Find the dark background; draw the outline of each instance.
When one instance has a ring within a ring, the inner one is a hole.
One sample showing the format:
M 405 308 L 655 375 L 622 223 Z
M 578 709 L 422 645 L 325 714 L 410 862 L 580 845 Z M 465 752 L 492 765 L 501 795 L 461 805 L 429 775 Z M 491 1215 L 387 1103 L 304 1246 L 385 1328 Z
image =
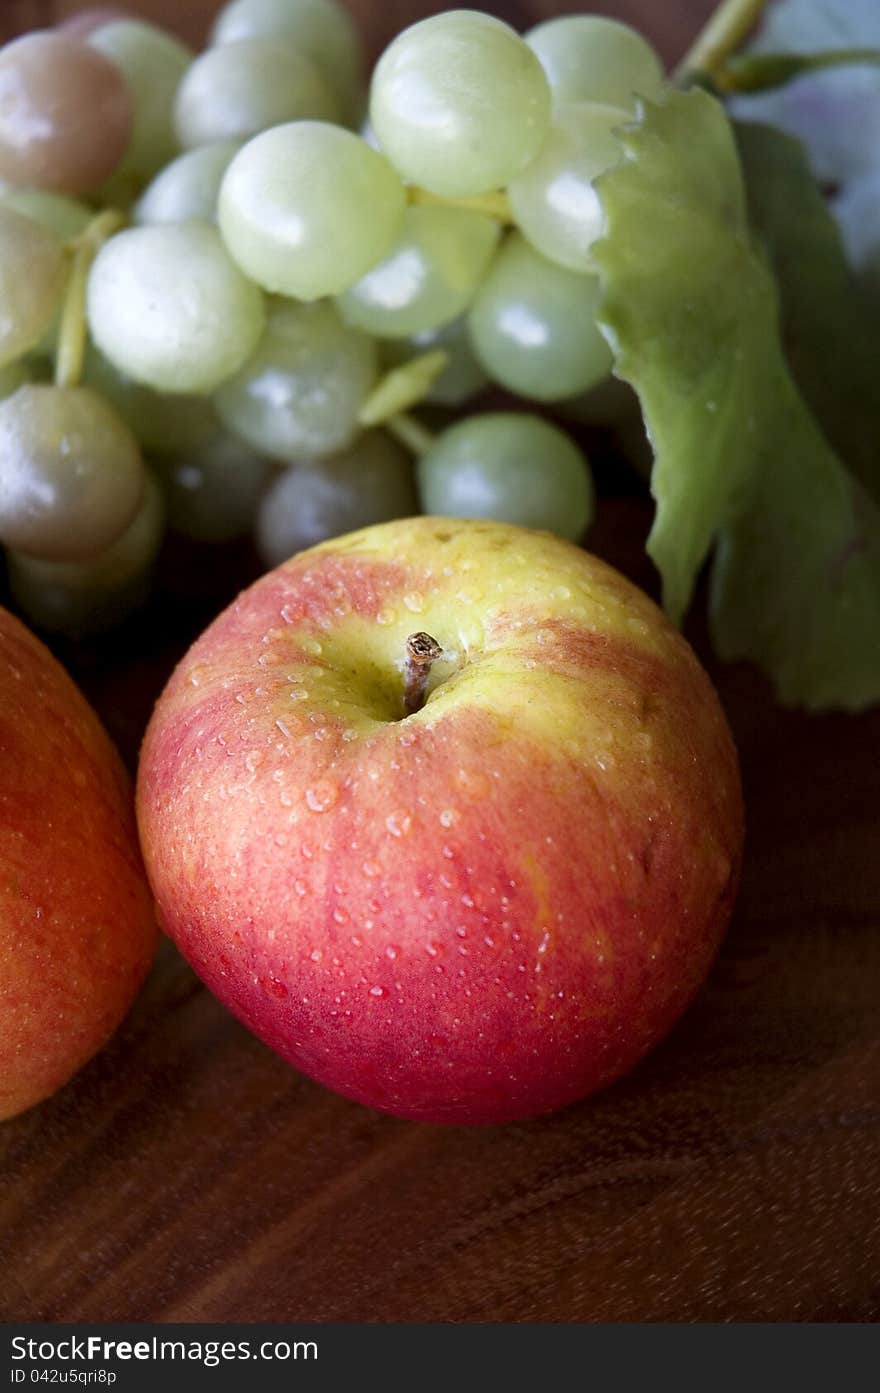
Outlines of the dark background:
M 880 1313 L 880 853 L 880 713 L 858 719 L 785 714 L 751 670 L 713 668 L 742 754 L 749 818 L 748 852 L 742 894 L 727 944 L 704 992 L 672 1037 L 630 1077 L 601 1096 L 546 1120 L 494 1129 L 454 1130 L 397 1122 L 340 1100 L 292 1072 L 226 1015 L 166 944 L 142 1000 L 110 1047 L 55 1099 L 0 1130 L 0 1318 L 64 1320 L 491 1320 L 866 1321 Z M 79 674 L 130 757 L 171 657 L 152 632 L 141 653 L 129 635 L 125 652 L 82 663 Z M 680 56 L 713 6 L 712 0 L 620 0 L 593 8 L 638 23 L 671 61 Z M 643 584 L 654 585 L 640 546 L 650 516 L 644 500 L 607 498 L 589 543 Z M 374 54 L 400 27 L 445 6 L 358 0 L 351 3 Z M 216 7 L 208 0 L 141 2 L 130 7 L 198 41 Z M 73 1 L 0 0 L 0 35 L 5 37 L 79 8 Z M 523 28 L 577 5 L 525 3 L 485 6 Z

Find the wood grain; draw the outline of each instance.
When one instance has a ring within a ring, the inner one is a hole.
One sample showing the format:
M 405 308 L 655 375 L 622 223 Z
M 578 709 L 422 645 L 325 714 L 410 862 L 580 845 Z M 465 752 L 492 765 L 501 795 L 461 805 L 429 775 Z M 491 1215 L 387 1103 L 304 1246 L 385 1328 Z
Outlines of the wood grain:
M 143 997 L 111 1047 L 56 1098 L 0 1133 L 0 1317 L 7 1319 L 475 1320 L 867 1321 L 880 1312 L 880 716 L 811 718 L 780 711 L 755 673 L 738 668 L 715 672 L 742 754 L 750 824 L 745 878 L 734 925 L 709 984 L 672 1037 L 631 1077 L 598 1098 L 548 1119 L 504 1128 L 456 1130 L 399 1123 L 337 1099 L 287 1068 L 226 1015 L 166 944 Z M 91 672 L 90 688 L 108 721 L 131 747 L 172 655 Z M 642 583 L 652 583 L 640 546 L 647 515 L 643 503 L 606 502 L 592 545 Z M 678 53 L 710 4 L 630 2 L 605 8 L 644 22 L 670 55 Z M 430 6 L 378 2 L 357 7 L 375 41 Z M 194 31 L 211 5 L 190 3 L 186 19 Z M 562 7 L 518 6 L 520 23 Z M 16 4 L 16 23 L 50 8 Z M 180 6 L 156 2 L 150 13 L 172 15 Z

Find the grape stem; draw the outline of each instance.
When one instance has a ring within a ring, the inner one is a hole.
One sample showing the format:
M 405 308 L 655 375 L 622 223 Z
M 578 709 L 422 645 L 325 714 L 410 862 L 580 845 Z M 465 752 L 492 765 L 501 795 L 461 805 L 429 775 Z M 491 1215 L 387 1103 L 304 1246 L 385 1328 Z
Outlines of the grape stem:
M 359 424 L 366 428 L 379 426 L 422 401 L 448 366 L 449 356 L 443 349 L 435 349 L 411 359 L 386 373 L 363 403 L 358 416 Z
M 425 456 L 435 443 L 435 435 L 414 417 L 407 413 L 401 412 L 384 422 L 385 429 L 417 457 Z
M 675 77 L 680 81 L 688 77 L 703 76 L 715 80 L 724 67 L 728 58 L 740 45 L 760 19 L 768 0 L 723 0 L 676 70 Z
M 880 49 L 841 49 L 802 54 L 770 53 L 732 57 L 714 73 L 715 84 L 723 93 L 749 93 L 782 86 L 807 72 L 843 65 L 880 65 Z
M 508 196 L 504 191 L 492 192 L 477 196 L 456 198 L 435 194 L 419 187 L 412 186 L 407 189 L 408 202 L 412 206 L 445 207 L 484 214 L 504 225 L 513 225 L 515 221 Z
M 438 642 L 428 633 L 418 632 L 409 636 L 406 643 L 404 707 L 407 716 L 414 714 L 424 707 L 430 675 L 434 663 L 443 657 L 443 650 Z
M 79 237 L 69 244 L 73 259 L 63 305 L 56 358 L 55 382 L 58 387 L 73 387 L 79 384 L 82 377 L 87 339 L 86 301 L 88 277 L 94 259 L 103 244 L 126 223 L 123 214 L 110 208 L 98 214 Z

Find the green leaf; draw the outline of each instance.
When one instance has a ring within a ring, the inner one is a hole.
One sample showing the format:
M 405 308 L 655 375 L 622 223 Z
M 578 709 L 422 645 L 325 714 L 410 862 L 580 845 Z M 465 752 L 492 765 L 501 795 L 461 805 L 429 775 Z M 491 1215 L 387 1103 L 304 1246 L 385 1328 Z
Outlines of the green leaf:
M 734 126 L 748 191 L 750 219 L 773 266 L 780 294 L 784 350 L 796 383 L 829 442 L 874 497 L 880 501 L 880 405 L 878 401 L 877 366 L 880 361 L 880 329 L 845 257 L 839 229 L 814 179 L 799 141 L 772 127 L 749 123 Z
M 764 417 L 771 408 L 766 387 L 778 356 L 775 289 L 764 259 L 755 252 L 748 227 L 745 192 L 732 129 L 719 103 L 696 88 L 688 93 L 670 93 L 663 105 L 646 106 L 641 122 L 621 132 L 627 159 L 596 182 L 605 217 L 605 238 L 592 250 L 602 276 L 603 295 L 598 316 L 616 355 L 616 372 L 637 390 L 656 459 L 651 483 L 658 510 L 647 549 L 661 572 L 665 607 L 679 623 L 691 599 L 696 576 L 707 557 L 720 524 L 751 485 L 757 461 L 768 445 Z
M 880 699 L 880 514 L 828 446 L 792 382 L 781 347 L 776 285 L 763 254 L 750 235 L 742 174 L 730 125 L 720 105 L 704 91 L 670 94 L 663 104 L 646 106 L 638 122 L 621 133 L 626 158 L 596 183 L 605 216 L 605 236 L 594 252 L 603 280 L 599 319 L 616 354 L 616 372 L 636 388 L 656 456 L 651 484 L 658 508 L 648 548 L 662 575 L 665 604 L 678 621 L 689 603 L 699 569 L 716 542 L 719 546 L 713 581 L 713 632 L 722 657 L 756 659 L 774 679 L 782 699 L 815 707 L 860 707 Z

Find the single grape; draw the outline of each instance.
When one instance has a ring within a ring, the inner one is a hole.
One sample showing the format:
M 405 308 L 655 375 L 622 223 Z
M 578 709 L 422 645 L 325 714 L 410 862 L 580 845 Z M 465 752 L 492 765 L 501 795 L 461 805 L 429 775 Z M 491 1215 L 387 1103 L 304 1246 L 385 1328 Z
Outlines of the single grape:
M 221 186 L 218 223 L 231 254 L 249 277 L 268 290 L 304 300 L 338 294 L 350 287 L 387 253 L 400 229 L 405 203 L 404 187 L 385 159 L 354 134 L 324 122 L 298 121 L 265 132 L 251 140 L 232 161 Z
M 332 303 L 301 304 L 278 301 L 270 306 L 267 330 L 255 353 L 239 372 L 214 395 L 216 410 L 226 427 L 261 453 L 280 460 L 292 461 L 335 453 L 349 445 L 356 433 L 359 409 L 378 378 L 377 349 L 374 340 L 344 324 Z
M 0 204 L 0 368 L 24 355 L 36 346 L 55 318 L 66 283 L 67 269 L 62 245 L 55 235 L 31 219 Z
M 446 367 L 425 396 L 425 402 L 454 407 L 461 406 L 489 385 L 489 379 L 474 353 L 465 319 L 458 319 L 438 329 L 425 331 L 403 340 L 384 340 L 380 345 L 382 363 L 384 368 L 395 368 L 412 359 L 438 349 L 446 353 L 449 360 Z
M 320 68 L 335 90 L 350 122 L 357 123 L 363 103 L 363 80 L 364 60 L 358 31 L 349 13 L 333 0 L 234 0 L 221 11 L 215 24 L 211 42 L 215 46 L 257 37 L 284 37 L 294 43 L 299 51 Z
M 430 450 L 418 460 L 417 471 L 422 506 L 425 513 L 453 517 L 477 517 L 549 530 L 571 540 L 580 540 L 592 520 L 594 505 L 593 485 L 587 462 L 570 437 L 537 416 L 511 413 L 493 413 L 469 417 L 442 434 Z
M 130 17 L 128 11 L 121 7 L 111 6 L 104 6 L 86 9 L 73 14 L 57 23 L 55 27 L 57 31 L 80 41 L 87 40 L 94 31 L 113 21 Z
M 383 431 L 365 433 L 349 450 L 317 463 L 295 465 L 283 471 L 268 490 L 259 509 L 255 537 L 260 556 L 270 568 L 280 564 L 296 552 L 333 537 L 370 525 L 418 513 L 418 506 L 412 465 L 406 453 Z
M 536 160 L 509 185 L 508 194 L 517 225 L 540 254 L 574 271 L 595 269 L 590 248 L 603 234 L 603 212 L 593 181 L 621 159 L 621 144 L 615 132 L 630 119 L 626 112 L 611 107 L 582 103 L 557 107 L 548 136 Z
M 381 148 L 404 178 L 439 194 L 451 197 L 478 195 L 505 185 L 535 158 L 546 134 L 550 111 L 550 90 L 538 59 L 511 27 L 485 13 L 457 9 L 422 21 L 404 30 L 385 51 L 374 72 L 371 88 L 370 118 Z
M 216 223 L 220 187 L 228 165 L 242 147 L 242 142 L 233 140 L 208 144 L 180 155 L 157 174 L 141 196 L 132 212 L 137 224 L 170 223 L 194 220 Z
M 132 136 L 133 108 L 125 78 L 107 58 L 67 35 L 43 30 L 20 38 L 0 49 L 0 178 L 19 185 L 82 194 L 94 191 L 119 167 Z
M 168 457 L 201 451 L 218 433 L 218 419 L 210 395 L 163 394 L 132 380 L 118 370 L 92 345 L 86 355 L 84 377 L 85 383 L 95 389 L 114 409 L 129 427 L 145 453 L 152 457 Z
M 543 22 L 525 33 L 525 41 L 538 57 L 548 78 L 554 103 L 593 102 L 634 109 L 637 96 L 657 101 L 665 86 L 663 65 L 658 55 L 642 35 L 626 24 L 596 15 L 567 15 Z
M 135 186 L 142 185 L 175 156 L 178 149 L 173 123 L 174 104 L 177 90 L 192 60 L 192 53 L 184 44 L 159 28 L 139 20 L 123 19 L 103 25 L 90 34 L 88 44 L 103 54 L 121 69 L 133 98 L 134 108 L 134 125 L 130 146 L 116 175 L 124 183 L 127 179 Z
M 88 287 L 88 321 L 95 343 L 116 368 L 135 380 L 163 392 L 199 393 L 211 391 L 239 369 L 256 347 L 264 328 L 265 314 L 262 295 L 228 257 L 217 231 L 206 223 L 194 222 L 131 228 L 110 239 L 99 252 L 91 271 Z
M 559 400 L 579 394 L 608 376 L 613 357 L 595 322 L 600 290 L 598 277 L 568 271 L 538 255 L 519 233 L 512 234 L 499 254 L 469 314 L 469 328 L 476 355 L 493 380 L 513 391 L 539 401 Z
M 10 186 L 0 190 L 0 205 L 32 219 L 54 234 L 63 242 L 73 241 L 83 233 L 95 217 L 94 211 L 83 203 L 65 195 L 43 190 L 31 190 Z
M 411 207 L 405 212 L 399 237 L 385 258 L 339 298 L 338 304 L 347 322 L 379 337 L 400 337 L 436 328 L 459 317 L 471 302 L 498 244 L 499 226 L 492 218 L 456 208 Z
M 252 529 L 258 505 L 272 472 L 272 464 L 235 438 L 220 431 L 196 450 L 157 462 L 156 467 L 165 495 L 169 526 L 177 533 L 196 541 L 210 543 L 225 543 L 248 535 Z
M 44 561 L 11 549 L 7 554 L 10 588 L 17 605 L 35 626 L 49 633 L 80 639 L 101 633 L 119 623 L 149 598 L 153 566 L 160 549 L 164 530 L 164 513 L 160 489 L 147 471 L 141 503 L 131 523 L 111 545 L 87 562 Z
M 293 42 L 277 37 L 249 39 L 207 50 L 192 65 L 178 88 L 175 113 L 176 131 L 185 149 L 232 138 L 244 140 L 272 127 L 297 120 L 339 121 L 341 113 L 338 98 L 320 69 L 298 51 Z
M 92 389 L 27 384 L 0 404 L 0 542 L 44 560 L 87 561 L 116 540 L 130 523 L 142 497 L 144 472 L 136 441 L 118 415 Z

